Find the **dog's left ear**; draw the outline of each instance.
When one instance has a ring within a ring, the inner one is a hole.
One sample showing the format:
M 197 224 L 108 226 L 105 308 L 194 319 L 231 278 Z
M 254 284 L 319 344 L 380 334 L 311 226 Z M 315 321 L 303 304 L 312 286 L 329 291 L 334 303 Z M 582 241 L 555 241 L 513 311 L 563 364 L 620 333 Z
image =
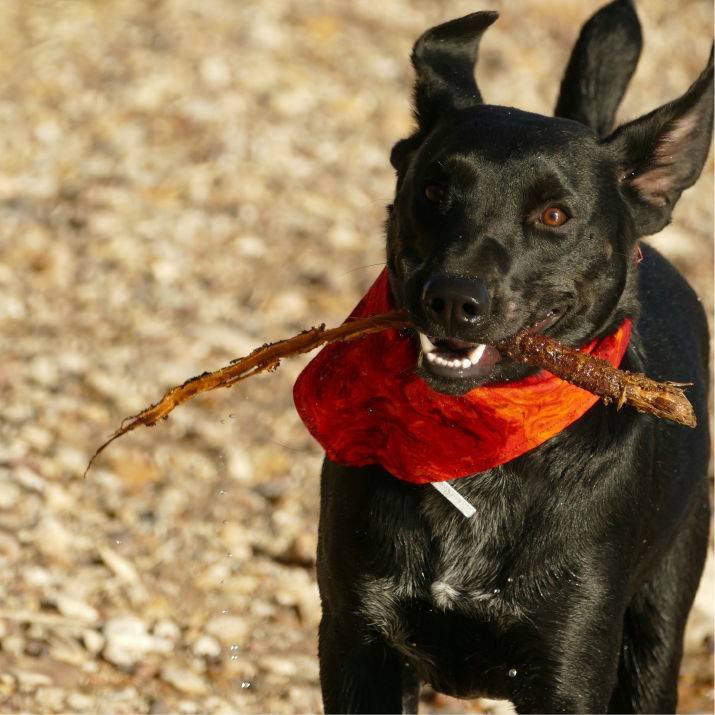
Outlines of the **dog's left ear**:
M 659 108 L 640 118 L 618 127 L 604 143 L 612 147 L 622 170 L 620 179 L 623 191 L 632 206 L 639 235 L 650 235 L 658 232 L 669 223 L 673 208 L 683 191 L 694 184 L 701 172 L 707 156 L 712 135 L 713 113 L 713 51 L 705 70 L 682 97 Z
M 617 109 L 638 62 L 642 47 L 641 29 L 633 0 L 615 0 L 599 10 L 583 27 L 568 64 L 561 86 L 559 98 L 555 110 L 555 116 L 575 120 L 592 128 L 602 137 L 608 136 L 612 129 Z
M 480 40 L 484 32 L 498 17 L 498 13 L 486 11 L 474 13 L 432 28 L 423 34 L 414 45 L 411 60 L 417 75 L 414 88 L 414 112 L 418 127 L 414 135 L 397 143 L 391 153 L 391 163 L 398 172 L 398 182 L 404 173 L 412 152 L 417 149 L 427 135 L 435 126 L 440 118 L 451 111 L 482 103 L 482 98 L 476 83 L 474 72 Z

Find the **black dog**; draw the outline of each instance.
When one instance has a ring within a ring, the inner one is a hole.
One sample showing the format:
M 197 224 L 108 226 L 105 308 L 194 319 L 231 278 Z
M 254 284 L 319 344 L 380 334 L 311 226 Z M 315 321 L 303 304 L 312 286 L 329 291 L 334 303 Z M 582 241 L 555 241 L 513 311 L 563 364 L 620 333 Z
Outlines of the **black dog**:
M 498 15 L 482 11 L 429 30 L 416 42 L 412 58 L 417 76 L 414 96 L 417 130 L 394 147 L 391 160 L 397 172 L 397 190 L 387 223 L 387 264 L 394 301 L 409 312 L 420 348 L 415 369 L 435 392 L 460 396 L 482 385 L 518 381 L 536 369 L 502 359 L 488 345 L 528 325 L 574 347 L 613 333 L 626 317 L 633 320 L 632 337 L 620 367 L 658 379 L 687 383 L 699 423 L 696 430 L 600 402 L 556 436 L 514 460 L 451 482 L 477 511 L 469 520 L 432 487 L 397 479 L 380 466 L 345 467 L 326 459 L 323 471 L 318 570 L 323 609 L 319 646 L 325 712 L 416 712 L 421 682 L 459 698 L 482 696 L 512 700 L 519 712 L 674 712 L 684 627 L 705 560 L 709 513 L 706 473 L 709 455 L 707 403 L 708 337 L 705 317 L 696 296 L 675 269 L 654 250 L 642 247 L 642 261 L 634 260 L 638 239 L 663 229 L 680 194 L 698 178 L 709 150 L 713 113 L 713 61 L 682 97 L 611 132 L 614 115 L 641 52 L 640 27 L 630 0 L 618 0 L 599 11 L 583 29 L 566 72 L 554 119 L 483 103 L 473 73 L 480 36 Z

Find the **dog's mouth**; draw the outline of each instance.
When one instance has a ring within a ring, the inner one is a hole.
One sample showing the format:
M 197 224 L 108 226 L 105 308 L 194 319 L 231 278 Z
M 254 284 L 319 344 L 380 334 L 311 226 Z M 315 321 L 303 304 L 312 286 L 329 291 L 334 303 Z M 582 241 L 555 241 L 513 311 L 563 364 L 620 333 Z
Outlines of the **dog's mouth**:
M 438 338 L 429 336 L 418 331 L 423 359 L 423 364 L 434 374 L 442 377 L 455 378 L 482 378 L 487 376 L 495 365 L 501 360 L 501 355 L 495 348 L 488 344 L 473 343 L 449 338 Z M 555 324 L 564 315 L 565 307 L 559 307 L 551 310 L 547 315 L 527 326 L 533 332 L 542 332 Z

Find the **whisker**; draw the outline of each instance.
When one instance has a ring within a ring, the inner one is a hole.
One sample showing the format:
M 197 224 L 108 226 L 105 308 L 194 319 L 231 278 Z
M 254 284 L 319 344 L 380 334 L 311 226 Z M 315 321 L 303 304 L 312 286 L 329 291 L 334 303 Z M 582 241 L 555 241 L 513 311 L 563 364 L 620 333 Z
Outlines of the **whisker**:
M 338 277 L 342 277 L 346 275 L 355 271 L 370 267 L 386 265 L 386 264 L 387 263 L 383 262 L 381 263 L 371 264 L 364 266 L 358 267 L 350 270 L 344 273 L 339 275 Z

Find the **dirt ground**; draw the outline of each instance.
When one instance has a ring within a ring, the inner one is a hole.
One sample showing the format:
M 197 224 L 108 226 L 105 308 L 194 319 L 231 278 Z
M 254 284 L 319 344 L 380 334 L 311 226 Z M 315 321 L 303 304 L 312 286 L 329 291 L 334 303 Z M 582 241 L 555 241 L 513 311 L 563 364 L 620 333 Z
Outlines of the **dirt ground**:
M 315 642 L 320 610 L 313 566 L 321 453 L 292 409 L 291 386 L 308 357 L 287 361 L 278 372 L 193 401 L 177 410 L 166 424 L 131 434 L 109 448 L 85 481 L 81 476 L 94 449 L 120 424 L 176 384 L 314 324 L 338 325 L 373 281 L 384 263 L 382 221 L 395 184 L 388 159 L 391 145 L 410 131 L 410 44 L 431 25 L 480 9 L 500 9 L 503 17 L 485 35 L 477 75 L 486 100 L 550 114 L 561 75 L 580 25 L 601 3 L 594 0 L 239 0 L 2 0 L 0 12 L 0 713 L 280 713 L 321 712 Z M 640 2 L 646 47 L 620 118 L 634 117 L 680 95 L 705 66 L 713 33 L 713 3 L 702 0 Z M 653 240 L 684 272 L 713 313 L 713 159 L 696 187 L 683 196 L 672 225 Z M 681 682 L 681 713 L 713 712 L 713 571 L 711 559 L 688 632 Z M 461 702 L 426 692 L 423 712 L 507 712 L 505 703 Z

